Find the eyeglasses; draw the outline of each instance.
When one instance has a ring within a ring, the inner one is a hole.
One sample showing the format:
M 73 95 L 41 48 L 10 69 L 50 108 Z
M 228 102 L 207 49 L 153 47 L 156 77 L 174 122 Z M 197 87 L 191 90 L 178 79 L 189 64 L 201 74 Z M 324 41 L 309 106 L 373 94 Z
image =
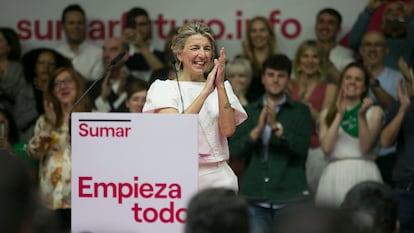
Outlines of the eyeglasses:
M 74 83 L 74 82 L 73 78 L 69 78 L 65 79 L 61 81 L 55 81 L 54 84 L 53 83 L 55 89 L 65 86 L 68 86 Z

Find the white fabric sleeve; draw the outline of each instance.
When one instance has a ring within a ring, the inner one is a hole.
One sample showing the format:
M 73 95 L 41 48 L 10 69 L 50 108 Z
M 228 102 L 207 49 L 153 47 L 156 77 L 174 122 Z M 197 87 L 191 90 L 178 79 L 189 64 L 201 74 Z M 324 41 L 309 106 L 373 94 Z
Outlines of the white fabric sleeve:
M 175 108 L 179 112 L 179 95 L 176 83 L 170 80 L 156 80 L 150 87 L 147 94 L 146 101 L 143 108 L 143 113 L 153 113 L 157 110 L 163 108 Z

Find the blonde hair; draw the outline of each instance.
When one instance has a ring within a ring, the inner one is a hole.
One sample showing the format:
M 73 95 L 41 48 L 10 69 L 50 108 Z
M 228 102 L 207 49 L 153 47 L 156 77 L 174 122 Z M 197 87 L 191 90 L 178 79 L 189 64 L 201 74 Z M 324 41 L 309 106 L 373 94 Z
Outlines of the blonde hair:
M 277 45 L 276 47 L 277 40 L 273 29 L 271 24 L 268 19 L 262 16 L 256 16 L 250 20 L 249 24 L 246 31 L 246 35 L 245 37 L 249 47 L 250 51 L 252 51 L 253 60 L 251 61 L 253 73 L 257 74 L 261 73 L 262 68 L 258 61 L 255 53 L 253 47 L 253 43 L 250 34 L 251 29 L 254 22 L 258 21 L 262 22 L 265 26 L 269 34 L 270 38 L 269 42 L 270 50 L 270 54 L 268 55 L 275 54 L 277 51 Z M 248 57 L 248 54 L 242 54 L 246 57 Z
M 228 77 L 233 74 L 237 73 L 238 74 L 242 74 L 249 78 L 252 78 L 252 70 L 250 62 L 246 58 L 240 57 L 238 57 L 233 60 L 229 62 L 226 66 L 226 73 L 227 77 Z
M 175 55 L 178 51 L 182 51 L 184 49 L 186 42 L 188 38 L 194 35 L 200 35 L 205 37 L 210 41 L 213 53 L 212 58 L 214 57 L 215 46 L 215 42 L 214 35 L 210 28 L 207 24 L 197 21 L 193 21 L 189 23 L 180 27 L 176 36 L 172 43 L 171 48 Z M 176 66 L 177 70 L 182 71 L 183 67 L 180 61 Z M 211 59 L 210 69 L 213 65 L 213 59 Z
M 293 63 L 294 68 L 293 69 L 294 77 L 293 81 L 297 83 L 302 73 L 302 71 L 300 68 L 300 61 L 301 57 L 305 52 L 305 51 L 309 49 L 313 49 L 315 50 L 320 61 L 318 69 L 317 79 L 319 82 L 323 82 L 325 80 L 327 64 L 327 60 L 325 56 L 325 51 L 321 44 L 317 41 L 312 39 L 308 40 L 306 40 L 301 43 L 297 49 Z

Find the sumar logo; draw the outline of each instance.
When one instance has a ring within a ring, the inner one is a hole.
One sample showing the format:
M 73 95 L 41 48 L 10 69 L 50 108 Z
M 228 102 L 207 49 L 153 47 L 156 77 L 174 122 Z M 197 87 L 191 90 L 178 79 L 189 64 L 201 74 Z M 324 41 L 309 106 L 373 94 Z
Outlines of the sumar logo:
M 128 136 L 131 130 L 131 128 L 132 127 L 123 125 L 117 126 L 107 126 L 109 125 L 102 126 L 91 125 L 87 122 L 104 122 L 119 123 L 128 122 L 128 124 L 132 121 L 128 119 L 79 119 L 80 124 L 79 125 L 79 136 L 84 137 L 115 137 L 115 138 L 119 137 L 123 138 Z

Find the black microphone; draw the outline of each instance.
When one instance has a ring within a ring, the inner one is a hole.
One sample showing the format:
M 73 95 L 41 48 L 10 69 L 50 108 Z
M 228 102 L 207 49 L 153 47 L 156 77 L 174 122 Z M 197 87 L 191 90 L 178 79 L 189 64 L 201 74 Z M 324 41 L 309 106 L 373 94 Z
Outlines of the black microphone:
M 169 50 L 170 54 L 170 61 L 172 64 L 173 69 L 175 74 L 175 77 L 177 82 L 180 98 L 182 106 L 182 113 L 184 113 L 184 104 L 182 95 L 180 85 L 178 78 L 178 72 L 176 66 L 177 61 L 174 53 L 172 49 Z
M 175 65 L 177 62 L 175 55 L 172 49 L 169 50 L 170 57 L 170 61 L 174 68 L 174 70 L 176 70 L 175 67 Z
M 123 51 L 115 57 L 110 63 L 108 66 L 109 69 L 110 67 L 115 65 L 123 58 L 126 53 L 126 51 Z
M 101 74 L 99 78 L 93 81 L 92 83 L 84 92 L 79 98 L 73 105 L 70 112 L 74 111 L 73 110 L 80 102 L 91 90 L 96 84 L 96 83 L 104 77 L 105 77 L 107 71 L 111 71 L 109 70 L 118 63 L 119 63 L 126 53 L 126 51 L 122 51 L 122 52 L 118 54 L 115 58 L 111 60 L 110 64 L 104 69 L 103 74 Z

